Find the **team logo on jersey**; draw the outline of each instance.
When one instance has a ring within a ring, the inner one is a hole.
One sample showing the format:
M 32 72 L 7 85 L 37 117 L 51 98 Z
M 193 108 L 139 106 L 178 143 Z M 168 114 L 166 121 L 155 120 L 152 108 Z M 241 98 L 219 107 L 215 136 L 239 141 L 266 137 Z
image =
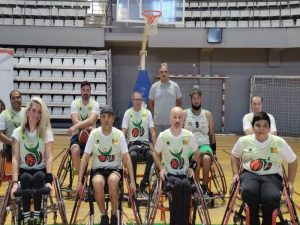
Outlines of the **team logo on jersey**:
M 183 139 L 183 145 L 188 145 L 189 144 L 189 140 L 187 139 Z
M 279 148 L 277 147 L 271 147 L 271 153 L 278 153 L 279 152 Z
M 119 144 L 119 140 L 114 138 L 112 140 L 112 144 L 117 145 Z
M 252 171 L 256 171 L 265 170 L 265 171 L 270 170 L 272 166 L 272 162 L 270 160 L 262 159 L 255 159 L 250 162 L 250 168 Z
M 170 165 L 172 169 L 182 169 L 184 165 L 184 158 L 181 157 L 181 155 L 183 151 L 183 149 L 179 150 L 176 149 L 173 153 L 169 148 L 169 150 L 171 154 L 171 155 L 176 158 L 174 158 L 170 161 Z
M 111 162 L 115 160 L 115 155 L 110 155 L 110 154 L 112 151 L 112 147 L 108 148 L 110 149 L 105 148 L 101 150 L 99 149 L 101 148 L 98 148 L 98 152 L 101 154 L 98 156 L 98 158 L 100 162 L 104 162 L 106 161 Z
M 39 141 L 35 146 L 32 144 L 31 143 L 29 147 L 24 144 L 25 149 L 29 152 L 31 153 L 27 154 L 26 153 L 25 160 L 26 165 L 30 167 L 36 164 L 40 164 L 42 161 L 42 153 L 38 151 L 39 145 Z
M 144 128 L 142 126 L 142 119 L 140 122 L 136 123 L 132 121 L 132 123 L 134 126 L 134 128 L 132 130 L 132 136 L 134 137 L 143 136 L 145 131 L 144 132 Z

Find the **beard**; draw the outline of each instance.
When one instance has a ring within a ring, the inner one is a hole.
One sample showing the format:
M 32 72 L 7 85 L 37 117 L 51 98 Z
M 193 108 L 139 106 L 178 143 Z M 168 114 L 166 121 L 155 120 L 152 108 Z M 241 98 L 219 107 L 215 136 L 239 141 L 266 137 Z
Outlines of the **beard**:
M 195 110 L 200 110 L 201 108 L 201 104 L 198 106 L 192 104 L 192 108 Z

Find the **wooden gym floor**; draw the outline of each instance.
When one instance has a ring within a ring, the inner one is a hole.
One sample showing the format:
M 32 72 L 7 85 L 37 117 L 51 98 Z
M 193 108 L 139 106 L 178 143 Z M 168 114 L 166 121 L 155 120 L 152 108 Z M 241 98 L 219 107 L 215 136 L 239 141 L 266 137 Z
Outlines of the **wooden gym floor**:
M 228 189 L 229 189 L 231 177 L 231 170 L 230 159 L 229 155 L 232 148 L 234 144 L 237 140 L 239 136 L 231 135 L 228 136 L 224 135 L 217 135 L 217 156 L 220 163 L 223 169 L 226 178 Z M 227 190 L 226 203 L 222 205 L 222 201 L 216 201 L 216 207 L 209 209 L 212 224 L 220 224 L 222 220 L 224 213 L 229 195 Z M 54 153 L 54 157 L 58 155 L 64 148 L 68 146 L 69 142 L 69 137 L 62 135 L 56 135 L 55 138 Z M 300 210 L 300 175 L 297 174 L 295 184 L 294 183 L 295 192 L 293 196 L 294 201 L 296 205 L 299 216 Z M 300 139 L 286 138 L 287 142 L 291 145 L 292 149 L 296 152 L 299 160 L 300 156 Z M 68 221 L 70 218 L 74 203 L 74 200 L 65 200 Z M 54 174 L 56 174 L 59 166 L 62 155 L 54 161 Z M 95 203 L 96 214 L 95 219 L 95 223 L 100 223 L 100 215 L 98 209 Z M 5 191 L 7 183 L 5 181 L 0 188 L 0 194 L 2 197 Z M 83 213 L 88 212 L 89 209 L 87 204 L 83 204 L 80 212 Z M 130 208 L 127 207 L 127 204 L 123 204 L 124 210 L 130 214 L 132 212 Z M 143 206 L 141 209 L 142 219 L 144 219 L 145 208 Z M 156 219 L 157 223 L 161 223 L 160 218 L 160 213 L 158 212 Z M 50 214 L 48 222 L 50 224 L 54 223 L 52 218 L 53 218 Z M 138 173 L 143 173 L 143 169 L 141 165 L 138 168 Z M 6 224 L 10 224 L 10 217 L 6 222 Z M 58 222 L 60 223 L 61 220 L 58 214 Z M 300 172 L 300 165 L 298 168 L 298 173 Z M 75 184 L 77 180 L 75 177 Z M 53 190 L 52 193 L 53 196 Z

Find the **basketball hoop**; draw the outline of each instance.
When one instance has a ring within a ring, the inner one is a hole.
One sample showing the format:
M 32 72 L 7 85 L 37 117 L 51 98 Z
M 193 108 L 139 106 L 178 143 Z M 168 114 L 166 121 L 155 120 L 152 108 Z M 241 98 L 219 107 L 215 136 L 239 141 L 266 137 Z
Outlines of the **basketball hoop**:
M 145 26 L 145 32 L 149 35 L 156 35 L 157 33 L 157 26 L 158 18 L 161 17 L 162 13 L 161 11 L 157 10 L 144 10 L 142 14 L 144 16 L 146 21 Z

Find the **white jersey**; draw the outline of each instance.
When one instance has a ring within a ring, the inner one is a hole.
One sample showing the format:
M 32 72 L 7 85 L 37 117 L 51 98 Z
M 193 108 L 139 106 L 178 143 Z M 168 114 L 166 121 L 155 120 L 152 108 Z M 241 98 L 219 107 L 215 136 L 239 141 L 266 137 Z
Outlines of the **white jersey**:
M 202 108 L 199 115 L 195 115 L 189 107 L 187 110 L 186 108 L 186 120 L 185 118 L 184 128 L 192 132 L 194 135 L 197 141 L 198 146 L 207 145 L 211 144 L 210 143 L 209 138 L 208 132 L 209 134 L 209 122 L 206 116 L 206 110 Z
M 113 127 L 111 132 L 108 136 L 104 135 L 102 131 L 102 126 L 93 130 L 90 134 L 87 142 L 85 148 L 84 153 L 92 154 L 92 169 L 104 168 L 115 169 L 122 169 L 122 154 L 128 152 L 128 150 L 125 138 L 121 131 Z

